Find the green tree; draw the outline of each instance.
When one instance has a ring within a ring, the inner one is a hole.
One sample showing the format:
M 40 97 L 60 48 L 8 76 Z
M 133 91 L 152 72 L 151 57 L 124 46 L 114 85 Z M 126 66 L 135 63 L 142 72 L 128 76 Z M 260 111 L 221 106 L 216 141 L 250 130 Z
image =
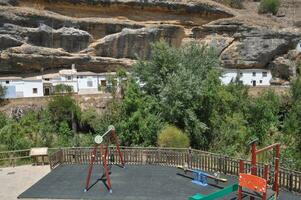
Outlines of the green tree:
M 26 136 L 29 140 L 31 144 L 31 146 L 37 146 L 39 142 L 39 132 L 40 128 L 39 124 L 38 113 L 37 111 L 29 111 L 23 115 L 19 122 L 19 124 L 22 128 L 21 130 L 24 136 Z
M 167 123 L 172 124 L 184 130 L 189 134 L 193 147 L 207 146 L 211 136 L 208 127 L 209 122 L 216 99 L 216 94 L 221 86 L 219 78 L 219 62 L 218 57 L 214 50 L 205 46 L 201 46 L 197 44 L 190 44 L 184 47 L 177 49 L 170 47 L 165 43 L 157 43 L 153 45 L 152 56 L 149 61 L 141 60 L 135 66 L 135 74 L 144 85 L 143 88 L 146 94 L 154 97 L 160 106 L 159 114 L 165 119 Z
M 189 143 L 190 144 L 188 136 L 179 129 L 173 126 L 167 126 L 163 128 L 158 135 L 158 140 L 157 142 L 160 147 L 172 147 L 181 148 L 185 148 L 189 147 Z
M 5 145 L 6 149 L 11 150 L 25 149 L 30 147 L 30 143 L 28 139 L 24 134 L 22 130 L 22 128 L 18 123 L 14 121 L 11 121 L 0 130 L 0 139 L 1 143 Z
M 0 112 L 0 131 L 7 123 L 8 118 L 7 117 L 4 113 Z
M 269 138 L 267 133 L 268 133 L 271 128 L 277 128 L 279 124 L 279 119 L 278 115 L 280 111 L 280 107 L 281 103 L 279 96 L 277 95 L 272 91 L 268 91 L 264 93 L 259 97 L 254 99 L 250 103 L 248 110 L 247 118 L 252 136 L 252 137 L 256 137 L 259 138 L 259 142 L 262 143 L 264 142 L 269 143 Z
M 80 120 L 80 116 L 81 112 L 79 107 L 76 102 L 71 96 L 67 95 L 61 95 L 59 96 L 53 96 L 50 100 L 48 104 L 48 109 L 51 115 L 53 123 L 54 123 L 56 128 L 58 128 L 60 123 L 63 121 L 66 121 L 75 133 L 77 131 L 76 129 L 76 125 Z
M 52 146 L 54 142 L 55 128 L 54 124 L 52 122 L 51 115 L 49 111 L 50 110 L 44 109 L 46 110 L 42 110 L 39 117 L 39 132 L 40 140 L 38 145 L 43 146 L 50 147 Z

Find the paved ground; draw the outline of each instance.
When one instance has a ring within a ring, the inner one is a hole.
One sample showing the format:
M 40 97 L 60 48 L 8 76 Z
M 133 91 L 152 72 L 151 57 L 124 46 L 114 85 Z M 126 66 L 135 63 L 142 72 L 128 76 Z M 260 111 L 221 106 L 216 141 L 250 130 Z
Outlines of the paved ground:
M 27 165 L 23 166 L 4 168 L 0 168 L 0 199 L 3 200 L 16 200 L 18 196 L 32 185 L 42 178 L 44 176 L 50 172 L 50 168 L 49 165 L 45 166 L 36 166 Z
M 23 198 L 36 200 L 41 198 L 54 199 L 82 199 L 123 200 L 128 200 L 132 199 L 139 200 L 146 200 L 150 199 L 155 200 L 159 199 L 176 200 L 185 200 L 189 196 L 197 192 L 204 194 L 211 193 L 219 188 L 211 186 L 201 189 L 197 186 L 191 183 L 189 179 L 178 175 L 181 171 L 175 168 L 152 166 L 127 166 L 125 170 L 118 167 L 113 167 L 111 176 L 113 188 L 113 194 L 109 194 L 104 185 L 101 181 L 97 182 L 87 193 L 83 192 L 87 170 L 87 165 L 66 165 L 60 166 L 50 173 L 50 166 L 31 166 L 27 165 L 13 168 L 0 168 L 0 200 L 16 200 L 21 193 Z M 280 200 L 300 200 L 301 196 L 297 196 L 287 192 L 281 192 Z M 91 179 L 91 183 L 95 182 L 100 173 L 100 169 L 96 168 Z M 232 178 L 227 176 L 229 185 L 237 181 Z M 232 195 L 223 199 L 232 199 Z M 225 186 L 223 183 L 219 186 Z
M 202 192 L 203 194 L 207 194 L 217 190 L 217 187 L 201 187 L 191 183 L 191 179 L 176 174 L 182 172 L 182 171 L 176 168 L 156 166 L 131 166 L 127 165 L 125 169 L 113 165 L 111 177 L 113 192 L 114 193 L 110 194 L 102 181 L 98 181 L 88 192 L 84 193 L 86 175 L 87 173 L 87 165 L 62 165 L 55 169 L 41 180 L 22 194 L 19 196 L 22 198 L 46 198 L 69 199 L 91 199 L 114 200 L 187 200 L 189 196 L 193 195 L 197 192 Z M 95 182 L 99 176 L 101 170 L 99 166 L 94 169 L 91 179 L 91 183 Z M 228 178 L 228 184 L 236 182 L 234 179 Z M 225 186 L 225 184 L 220 184 L 220 186 Z M 232 199 L 228 197 L 222 199 Z

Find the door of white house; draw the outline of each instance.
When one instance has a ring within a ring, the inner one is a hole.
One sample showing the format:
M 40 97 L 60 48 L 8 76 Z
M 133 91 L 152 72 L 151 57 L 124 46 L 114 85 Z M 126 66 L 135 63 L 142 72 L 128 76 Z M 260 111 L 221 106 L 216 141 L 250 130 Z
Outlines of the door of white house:
M 252 84 L 255 88 L 256 84 L 256 80 L 252 80 Z

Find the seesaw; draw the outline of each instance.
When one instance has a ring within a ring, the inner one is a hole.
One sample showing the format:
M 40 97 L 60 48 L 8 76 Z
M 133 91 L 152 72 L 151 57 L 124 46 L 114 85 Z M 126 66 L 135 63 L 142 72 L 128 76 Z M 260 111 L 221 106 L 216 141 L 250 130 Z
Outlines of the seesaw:
M 186 167 L 181 166 L 177 166 L 178 169 L 184 170 L 185 173 L 190 172 L 193 174 L 193 179 L 192 183 L 203 186 L 207 186 L 208 185 L 207 181 L 207 177 L 208 178 L 215 180 L 218 184 L 219 180 L 221 182 L 227 182 L 227 179 L 221 178 L 220 179 L 219 174 L 213 175 L 209 174 L 199 170 L 191 169 L 190 169 Z

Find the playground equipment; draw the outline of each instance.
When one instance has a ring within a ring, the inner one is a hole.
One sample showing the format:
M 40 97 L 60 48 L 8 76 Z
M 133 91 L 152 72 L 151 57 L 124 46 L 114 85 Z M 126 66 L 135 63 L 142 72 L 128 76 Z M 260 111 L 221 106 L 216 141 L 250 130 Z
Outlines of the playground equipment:
M 266 200 L 267 198 L 271 199 L 272 198 L 277 199 L 279 195 L 279 170 L 280 148 L 280 144 L 276 143 L 261 149 L 257 150 L 256 147 L 256 143 L 257 139 L 250 142 L 251 146 L 251 174 L 244 174 L 244 163 L 241 159 L 239 166 L 240 172 L 239 177 L 238 200 L 242 200 L 243 188 L 245 188 L 256 193 L 256 197 L 262 198 L 262 200 Z M 272 159 L 274 166 L 274 176 L 269 176 L 269 165 L 266 164 L 264 165 L 263 178 L 257 176 L 257 156 L 270 150 L 275 150 L 274 160 Z M 274 191 L 272 195 L 268 197 L 268 183 L 270 183 L 273 181 L 272 191 Z M 250 200 L 255 200 L 254 196 L 250 196 Z
M 264 148 L 257 150 L 256 147 L 256 141 L 258 140 L 254 140 L 250 143 L 252 148 L 251 151 L 252 156 L 251 157 L 251 173 L 244 173 L 245 169 L 245 165 L 244 161 L 240 160 L 239 165 L 239 183 L 237 184 L 231 185 L 208 195 L 203 195 L 198 193 L 190 197 L 189 196 L 189 200 L 213 200 L 217 198 L 223 197 L 233 192 L 237 192 L 237 199 L 241 200 L 247 196 L 250 196 L 250 200 L 261 198 L 263 200 L 270 200 L 274 199 L 276 200 L 279 196 L 279 170 L 280 148 L 280 143 L 273 144 Z M 263 178 L 258 176 L 257 175 L 257 156 L 270 150 L 275 150 L 274 161 L 274 171 L 273 176 L 269 176 L 269 165 L 265 164 L 263 172 Z M 273 181 L 272 192 L 271 196 L 268 193 L 268 183 L 272 183 L 270 182 Z M 247 189 L 247 191 L 243 191 L 243 188 Z
M 116 136 L 114 125 L 113 127 L 112 125 L 108 127 L 108 131 L 102 135 L 97 135 L 94 140 L 95 143 L 93 149 L 91 153 L 91 157 L 89 165 L 88 174 L 86 178 L 86 186 L 83 192 L 87 192 L 90 188 L 89 184 L 94 163 L 96 159 L 97 154 L 97 150 L 99 147 L 99 155 L 101 156 L 101 160 L 103 165 L 104 174 L 101 176 L 101 180 L 105 175 L 106 180 L 105 182 L 107 187 L 108 187 L 109 192 L 112 193 L 111 181 L 110 180 L 107 158 L 108 156 L 108 148 L 111 141 L 115 143 L 116 145 L 117 151 L 119 156 L 120 162 L 124 169 L 125 165 L 123 157 L 121 153 L 117 135 Z M 114 156 L 110 155 L 110 160 L 113 161 L 113 157 Z
M 208 178 L 215 180 L 218 185 L 219 180 L 220 181 L 223 182 L 227 182 L 227 179 L 224 179 L 219 177 L 219 173 L 215 173 L 215 175 L 211 175 L 202 171 L 194 169 L 189 169 L 188 167 L 178 166 L 177 168 L 184 170 L 185 175 L 188 171 L 189 172 L 193 174 L 193 178 L 192 183 L 202 186 L 207 186 L 208 184 Z
M 239 184 L 234 184 L 232 185 L 231 185 L 220 190 L 218 190 L 218 191 L 207 195 L 203 195 L 198 193 L 190 197 L 189 196 L 189 200 L 214 200 L 214 199 L 223 197 L 229 194 L 237 191 L 239 186 L 237 185 Z

